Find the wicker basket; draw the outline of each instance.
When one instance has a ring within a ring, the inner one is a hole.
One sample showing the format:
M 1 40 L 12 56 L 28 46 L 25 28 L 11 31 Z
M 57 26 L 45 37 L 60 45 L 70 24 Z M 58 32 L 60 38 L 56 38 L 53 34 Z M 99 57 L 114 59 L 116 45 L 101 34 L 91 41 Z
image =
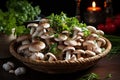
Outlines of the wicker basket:
M 19 45 L 17 41 L 16 43 L 16 40 L 12 41 L 10 45 L 10 51 L 13 56 L 22 62 L 29 67 L 35 70 L 47 73 L 69 73 L 83 70 L 87 69 L 96 64 L 99 60 L 107 55 L 111 49 L 111 44 L 109 40 L 104 37 L 103 37 L 106 41 L 107 43 L 105 47 L 105 51 L 103 53 L 96 55 L 93 57 L 86 58 L 82 60 L 70 61 L 61 60 L 57 61 L 50 61 L 52 62 L 46 61 L 39 61 L 39 62 L 31 60 L 31 59 L 26 58 L 22 56 L 17 53 L 16 49 L 18 46 Z

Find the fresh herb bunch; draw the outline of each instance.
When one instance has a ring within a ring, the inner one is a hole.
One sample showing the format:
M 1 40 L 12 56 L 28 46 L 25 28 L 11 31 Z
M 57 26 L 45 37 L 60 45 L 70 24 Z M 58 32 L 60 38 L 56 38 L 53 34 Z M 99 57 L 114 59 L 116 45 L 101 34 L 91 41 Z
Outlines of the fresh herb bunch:
M 84 23 L 80 23 L 78 19 L 75 17 L 66 17 L 68 16 L 64 13 L 62 11 L 60 15 L 52 13 L 51 15 L 47 17 L 50 21 L 50 24 L 53 29 L 55 29 L 56 33 L 58 33 L 58 34 L 65 30 L 70 31 L 68 32 L 72 32 L 74 26 L 75 27 L 76 26 L 82 28 L 82 29 L 86 36 L 90 34 L 90 33 L 86 28 L 86 24 Z
M 87 74 L 83 76 L 79 79 L 77 80 L 101 80 L 100 77 L 98 74 L 94 73 L 90 73 L 88 74 Z M 107 80 L 111 78 L 112 76 L 112 74 L 107 74 L 102 80 Z
M 29 33 L 29 29 L 24 26 L 26 25 L 22 24 L 27 21 L 34 20 L 35 16 L 39 15 L 41 11 L 39 7 L 37 6 L 33 7 L 31 3 L 30 3 L 26 0 L 21 0 L 23 1 L 19 0 L 11 0 L 7 1 L 7 9 L 9 9 L 5 12 L 4 13 L 1 9 L 0 12 L 0 33 L 3 33 L 9 35 L 12 33 L 12 29 L 15 28 L 15 34 L 18 36 L 24 34 Z

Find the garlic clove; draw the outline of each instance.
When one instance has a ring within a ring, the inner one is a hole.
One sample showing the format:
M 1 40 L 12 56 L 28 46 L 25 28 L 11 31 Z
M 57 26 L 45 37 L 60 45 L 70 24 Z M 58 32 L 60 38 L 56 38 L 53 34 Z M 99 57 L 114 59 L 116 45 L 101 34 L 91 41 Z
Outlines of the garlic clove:
M 9 73 L 12 73 L 10 74 L 14 73 L 14 70 L 9 70 Z
M 5 71 L 8 71 L 14 68 L 14 63 L 10 62 L 6 62 L 8 63 L 4 63 L 2 66 Z
M 23 67 L 19 67 L 14 71 L 16 72 L 14 72 L 16 76 L 18 76 L 26 73 L 26 69 Z

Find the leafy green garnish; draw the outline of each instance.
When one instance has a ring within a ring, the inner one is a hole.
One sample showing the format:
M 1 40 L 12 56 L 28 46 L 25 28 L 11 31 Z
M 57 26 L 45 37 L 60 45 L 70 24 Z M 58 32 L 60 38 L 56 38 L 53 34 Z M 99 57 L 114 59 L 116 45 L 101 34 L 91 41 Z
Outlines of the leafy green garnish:
M 98 75 L 94 73 L 90 73 L 90 74 L 85 75 L 80 78 L 79 80 L 99 80 L 99 75 Z
M 50 45 L 50 47 L 49 51 L 53 53 L 54 55 L 57 51 L 56 52 L 57 48 L 57 43 L 54 43 Z
M 99 75 L 95 73 L 90 73 L 88 74 L 87 74 L 78 79 L 79 80 L 101 80 Z M 102 79 L 103 80 L 107 80 L 112 77 L 112 74 L 109 74 Z
M 50 22 L 50 26 L 54 29 L 56 35 L 57 32 L 58 34 L 65 30 L 70 31 L 68 32 L 72 32 L 73 28 L 76 27 L 80 27 L 83 31 L 85 34 L 85 36 L 89 35 L 89 33 L 88 29 L 84 29 L 86 28 L 86 24 L 84 23 L 80 23 L 78 19 L 75 17 L 66 17 L 68 16 L 64 13 L 62 11 L 60 15 L 52 13 L 51 15 L 46 18 L 48 18 Z
M 19 0 L 8 0 L 7 3 L 7 10 L 9 11 L 3 12 L 0 8 L 0 33 L 3 33 L 9 35 L 12 33 L 12 29 L 14 28 L 15 29 L 15 33 L 17 36 L 28 33 L 29 31 L 29 29 L 24 26 L 26 25 L 23 25 L 23 23 L 30 20 L 34 20 L 35 16 L 38 16 L 36 15 L 40 14 L 41 11 L 39 7 L 37 6 L 33 7 L 27 0 L 21 0 L 23 1 Z

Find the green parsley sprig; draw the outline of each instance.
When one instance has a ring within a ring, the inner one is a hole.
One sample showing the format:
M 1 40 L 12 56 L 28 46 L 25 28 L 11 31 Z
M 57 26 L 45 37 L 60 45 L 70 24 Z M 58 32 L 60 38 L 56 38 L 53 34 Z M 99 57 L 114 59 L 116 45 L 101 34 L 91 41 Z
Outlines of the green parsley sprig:
M 4 11 L 0 10 L 0 33 L 3 33 L 9 35 L 13 32 L 12 31 L 13 27 L 15 29 L 15 33 L 18 37 L 20 35 L 29 33 L 29 29 L 25 27 L 26 26 L 22 24 L 27 21 L 34 20 L 35 16 L 39 15 L 41 11 L 39 7 L 40 6 L 36 6 L 34 7 L 26 0 L 21 0 L 23 1 L 19 0 L 8 0 L 7 3 L 7 11 L 3 12 Z
M 90 33 L 88 29 L 86 29 L 86 24 L 84 23 L 80 23 L 78 19 L 75 17 L 67 17 L 67 15 L 65 13 L 61 12 L 61 14 L 57 15 L 59 14 L 56 14 L 52 13 L 51 15 L 47 17 L 49 19 L 51 27 L 54 29 L 56 35 L 57 32 L 58 34 L 65 30 L 70 31 L 68 32 L 72 32 L 73 28 L 76 26 L 81 28 L 85 34 L 85 36 L 89 35 Z

